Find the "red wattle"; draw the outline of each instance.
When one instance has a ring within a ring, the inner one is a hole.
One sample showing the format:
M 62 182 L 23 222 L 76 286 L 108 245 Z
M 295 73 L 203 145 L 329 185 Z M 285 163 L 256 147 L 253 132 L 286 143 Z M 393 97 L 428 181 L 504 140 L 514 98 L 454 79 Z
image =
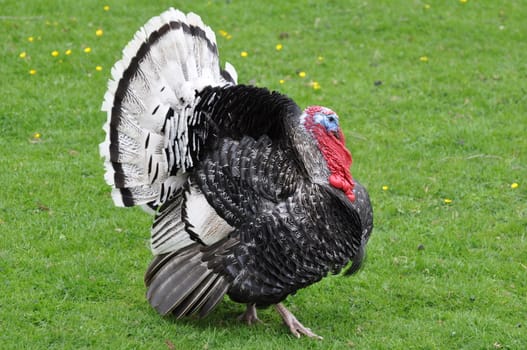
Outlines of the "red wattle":
M 344 189 L 344 184 L 341 178 L 338 176 L 334 174 L 331 174 L 329 178 L 329 182 L 331 186 L 336 187 L 334 188 Z
M 344 136 L 341 130 L 338 130 L 338 135 L 327 131 L 322 125 L 314 123 L 313 114 L 322 110 L 322 107 L 310 107 L 307 114 L 311 117 L 305 120 L 305 124 L 306 128 L 311 131 L 317 140 L 321 151 L 327 163 L 330 174 L 328 181 L 331 186 L 340 190 L 353 202 L 356 198 L 353 192 L 354 182 L 350 170 L 352 163 L 352 158 L 351 154 L 345 145 Z
M 355 200 L 355 196 L 353 192 L 354 184 L 352 181 L 351 183 L 346 179 L 341 177 L 335 174 L 331 174 L 329 178 L 329 181 L 330 185 L 338 189 L 342 190 L 345 194 L 352 202 Z
M 352 190 L 348 191 L 346 191 L 346 195 L 353 203 L 355 200 L 355 196 Z

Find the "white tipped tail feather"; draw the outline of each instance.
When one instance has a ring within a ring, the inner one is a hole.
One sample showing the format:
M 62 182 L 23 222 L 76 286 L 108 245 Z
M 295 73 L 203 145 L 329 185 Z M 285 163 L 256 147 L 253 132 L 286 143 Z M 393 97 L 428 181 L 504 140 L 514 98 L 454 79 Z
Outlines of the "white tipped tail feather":
M 224 72 L 220 68 L 214 32 L 204 24 L 199 16 L 191 13 L 187 15 L 172 8 L 159 16 L 151 19 L 136 34 L 123 51 L 123 58 L 114 65 L 102 108 L 107 114 L 107 121 L 103 128 L 106 132 L 106 139 L 100 146 L 100 153 L 105 159 L 105 181 L 113 186 L 112 197 L 117 206 L 141 205 L 155 208 L 172 198 L 187 180 L 186 170 L 193 166 L 199 150 L 199 135 L 193 134 L 189 127 L 200 122 L 195 116 L 196 92 L 207 86 L 222 86 L 236 83 L 237 75 L 233 66 L 227 63 Z

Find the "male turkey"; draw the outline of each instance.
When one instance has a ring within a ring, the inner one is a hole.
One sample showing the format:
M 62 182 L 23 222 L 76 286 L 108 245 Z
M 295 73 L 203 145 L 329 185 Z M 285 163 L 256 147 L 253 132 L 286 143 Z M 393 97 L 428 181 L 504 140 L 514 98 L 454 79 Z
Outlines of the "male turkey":
M 373 224 L 372 210 L 367 192 L 350 174 L 351 156 L 345 146 L 337 115 L 328 108 L 313 106 L 302 111 L 288 96 L 262 88 L 237 84 L 237 73 L 228 62 L 224 71 L 220 68 L 215 35 L 195 14 L 170 9 L 157 17 L 150 19 L 123 51 L 123 58 L 114 65 L 102 108 L 107 114 L 106 139 L 100 146 L 101 155 L 105 158 L 105 181 L 113 187 L 112 198 L 117 206 L 140 206 L 155 210 L 155 218 L 151 231 L 151 249 L 155 256 L 145 274 L 148 301 L 162 315 L 171 314 L 178 318 L 194 314 L 204 317 L 227 295 L 236 302 L 247 304 L 247 310 L 240 318 L 250 324 L 257 321 L 256 308 L 274 305 L 294 335 L 318 336 L 299 322 L 281 303 L 286 297 L 332 273 L 337 273 L 351 261 L 350 273 L 359 268 Z

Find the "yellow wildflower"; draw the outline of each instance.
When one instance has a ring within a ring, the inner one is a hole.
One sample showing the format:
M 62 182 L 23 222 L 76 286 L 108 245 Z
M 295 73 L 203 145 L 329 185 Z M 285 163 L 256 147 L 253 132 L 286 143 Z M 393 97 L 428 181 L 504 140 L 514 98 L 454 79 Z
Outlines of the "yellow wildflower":
M 302 71 L 300 71 L 299 73 L 298 71 L 298 76 L 301 78 L 305 78 L 306 76 L 306 72 Z
M 386 185 L 383 185 L 382 188 L 383 191 L 386 191 L 390 188 Z
M 34 75 L 38 72 L 34 69 L 30 69 L 29 72 L 30 75 Z
M 29 36 L 27 40 L 30 42 L 34 42 L 34 37 L 30 36 L 30 38 Z
M 512 183 L 510 187 L 512 188 L 510 189 L 515 189 L 519 187 L 519 184 L 515 182 L 513 183 Z
M 228 31 L 223 30 L 219 30 L 218 33 L 221 36 L 227 39 L 228 40 L 232 39 L 232 35 L 227 32 Z
M 71 49 L 67 49 L 65 52 L 65 55 L 69 55 L 73 52 L 72 51 Z
M 284 84 L 285 82 L 285 80 L 284 79 L 280 79 L 279 82 L 280 84 Z
M 427 10 L 431 8 L 431 5 L 429 4 L 425 4 L 424 7 L 425 10 Z
M 19 55 L 20 58 L 23 59 L 27 57 L 27 53 L 25 52 L 21 52 Z
M 468 0 L 459 0 L 460 2 L 460 3 L 464 4 L 468 2 Z
M 103 30 L 99 28 L 99 29 L 96 30 L 95 34 L 97 37 L 101 37 L 103 34 Z
M 314 90 L 318 90 L 322 87 L 320 85 L 317 81 L 313 81 L 311 84 L 311 85 Z
M 83 51 L 86 53 L 90 53 L 91 52 L 91 48 L 90 47 L 86 47 L 86 49 L 85 47 Z
M 103 70 L 102 66 L 99 65 L 95 67 L 96 71 L 102 71 Z
M 51 52 L 51 54 L 54 58 L 55 57 L 59 56 L 59 51 L 55 50 Z
M 33 139 L 37 139 L 37 140 L 41 138 L 41 134 L 38 132 L 36 132 L 32 135 Z
M 240 54 L 241 57 L 247 57 L 248 56 L 248 52 L 246 51 L 242 51 Z
M 283 45 L 280 43 L 278 43 L 275 47 L 276 50 L 279 51 L 283 49 Z
M 445 197 L 444 202 L 445 204 L 449 204 L 452 203 L 452 199 L 446 198 Z
M 426 56 L 422 56 L 418 59 L 422 62 L 426 62 L 425 63 L 429 61 L 429 58 Z
M 322 56 L 318 56 L 317 58 L 317 62 L 320 63 L 322 63 L 324 61 L 324 57 Z
M 106 5 L 103 7 L 104 12 L 105 11 L 109 11 L 110 10 L 110 6 Z

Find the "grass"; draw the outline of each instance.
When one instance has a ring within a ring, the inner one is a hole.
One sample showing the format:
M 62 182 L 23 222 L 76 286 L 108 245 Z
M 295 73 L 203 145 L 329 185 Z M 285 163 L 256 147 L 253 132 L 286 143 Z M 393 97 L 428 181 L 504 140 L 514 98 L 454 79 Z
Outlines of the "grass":
M 5 349 L 286 349 L 524 349 L 527 345 L 527 118 L 526 8 L 521 0 L 503 2 L 479 1 L 307 1 L 303 2 L 185 1 L 128 2 L 72 1 L 3 1 L 0 19 L 1 39 L 0 170 L 0 273 L 0 342 Z M 324 104 L 339 112 L 354 158 L 353 175 L 368 187 L 374 204 L 376 224 L 365 269 L 351 279 L 333 275 L 289 298 L 287 303 L 300 320 L 326 338 L 322 341 L 292 338 L 272 310 L 261 311 L 262 325 L 248 328 L 234 320 L 243 307 L 226 300 L 208 319 L 177 321 L 158 317 L 145 301 L 142 274 L 151 257 L 147 247 L 150 218 L 139 210 L 113 208 L 96 145 L 104 139 L 101 127 L 106 117 L 99 111 L 111 65 L 120 57 L 120 51 L 142 23 L 170 6 L 199 13 L 217 33 L 221 56 L 236 66 L 241 81 L 280 90 L 295 99 L 299 105 Z M 94 34 L 100 27 L 105 32 L 99 37 Z

